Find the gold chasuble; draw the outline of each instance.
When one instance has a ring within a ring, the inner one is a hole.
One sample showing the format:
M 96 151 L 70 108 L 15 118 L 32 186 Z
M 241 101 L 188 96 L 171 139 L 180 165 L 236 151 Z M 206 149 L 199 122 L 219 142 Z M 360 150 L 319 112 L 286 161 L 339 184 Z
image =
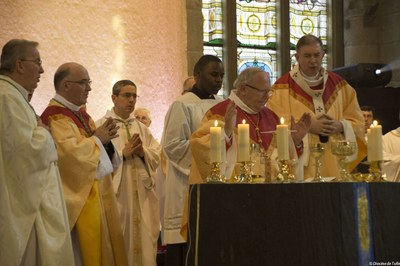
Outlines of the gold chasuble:
M 354 168 L 366 155 L 366 145 L 364 137 L 364 123 L 363 116 L 358 103 L 355 90 L 343 79 L 335 73 L 322 69 L 321 74 L 324 82 L 315 88 L 310 88 L 301 75 L 297 64 L 293 70 L 286 74 L 276 81 L 272 88 L 275 92 L 267 103 L 267 106 L 279 116 L 289 120 L 292 115 L 297 122 L 303 114 L 307 112 L 313 117 L 320 115 L 325 114 L 342 123 L 344 129 L 343 133 L 333 135 L 329 136 L 329 142 L 324 144 L 325 152 L 321 160 L 322 165 L 321 172 L 322 176 L 329 177 L 335 177 L 339 176 L 339 172 L 338 159 L 331 153 L 331 141 L 345 139 L 349 141 L 354 141 L 357 143 L 358 151 L 353 157 L 349 156 L 348 160 L 352 161 L 350 168 Z M 320 139 L 318 135 L 309 133 L 303 138 L 304 146 L 302 161 L 304 165 L 304 179 L 314 177 L 315 173 L 314 163 L 309 161 L 310 155 L 309 148 L 310 144 L 319 143 Z
M 42 121 L 49 126 L 56 144 L 59 159 L 58 164 L 63 186 L 71 230 L 76 227 L 82 259 L 84 265 L 127 265 L 127 260 L 117 208 L 110 174 L 102 177 L 97 177 L 101 151 L 95 139 L 92 135 L 95 129 L 95 123 L 82 107 L 79 111 L 73 111 L 60 102 L 52 99 L 41 117 Z

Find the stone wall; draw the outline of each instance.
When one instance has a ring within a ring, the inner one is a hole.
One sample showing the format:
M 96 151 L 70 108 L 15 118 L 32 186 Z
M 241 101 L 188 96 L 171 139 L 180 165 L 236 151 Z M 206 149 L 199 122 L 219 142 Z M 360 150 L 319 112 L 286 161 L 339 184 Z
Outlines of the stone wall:
M 38 41 L 45 72 L 31 102 L 39 115 L 54 95 L 53 76 L 58 66 L 65 62 L 74 61 L 81 63 L 87 68 L 93 81 L 88 103 L 88 111 L 97 120 L 112 106 L 111 95 L 111 87 L 118 79 L 130 79 L 137 83 L 139 97 L 136 105 L 146 107 L 151 111 L 153 122 L 151 128 L 156 137 L 160 137 L 166 112 L 169 106 L 180 94 L 182 83 L 187 74 L 186 4 L 184 0 L 158 0 L 146 1 L 134 0 L 130 1 L 118 0 L 82 0 L 56 1 L 40 0 L 31 1 L 25 0 L 0 0 L 0 47 L 13 38 L 23 38 Z
M 392 82 L 387 86 L 400 87 L 400 29 L 399 25 L 400 17 L 400 1 L 396 0 L 344 0 L 344 33 L 345 65 L 361 63 L 378 63 L 389 64 L 393 72 Z

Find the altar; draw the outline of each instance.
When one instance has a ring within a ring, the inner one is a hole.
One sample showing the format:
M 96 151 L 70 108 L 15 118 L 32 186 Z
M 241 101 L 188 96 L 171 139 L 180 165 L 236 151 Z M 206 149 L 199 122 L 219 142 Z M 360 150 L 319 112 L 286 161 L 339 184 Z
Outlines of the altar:
M 285 265 L 374 265 L 368 262 L 400 262 L 400 184 L 396 183 L 297 183 L 295 184 L 203 184 L 190 186 L 189 194 L 188 256 L 186 265 L 227 265 L 232 266 Z

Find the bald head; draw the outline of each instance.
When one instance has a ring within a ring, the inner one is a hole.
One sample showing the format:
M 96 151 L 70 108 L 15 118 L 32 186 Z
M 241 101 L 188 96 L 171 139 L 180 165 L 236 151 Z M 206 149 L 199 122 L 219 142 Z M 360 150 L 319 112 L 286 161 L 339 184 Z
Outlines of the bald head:
M 54 76 L 54 86 L 56 91 L 58 91 L 60 87 L 61 83 L 61 81 L 71 73 L 71 71 L 75 71 L 76 69 L 81 68 L 85 69 L 83 66 L 77 63 L 73 62 L 63 63 L 57 70 Z
M 136 119 L 137 119 L 148 127 L 149 127 L 152 121 L 151 122 L 150 111 L 148 109 L 141 107 L 134 109 L 134 115 Z
M 191 90 L 195 83 L 195 79 L 194 76 L 191 76 L 189 77 L 184 81 L 183 85 L 182 94 L 181 92 L 182 95 L 190 91 L 191 91 Z
M 90 85 L 91 83 L 90 78 L 88 72 L 85 67 L 77 63 L 73 62 L 67 62 L 69 63 L 62 64 L 57 70 L 54 77 L 54 84 L 56 92 L 67 100 L 76 105 L 81 106 L 87 102 L 88 94 L 91 89 Z

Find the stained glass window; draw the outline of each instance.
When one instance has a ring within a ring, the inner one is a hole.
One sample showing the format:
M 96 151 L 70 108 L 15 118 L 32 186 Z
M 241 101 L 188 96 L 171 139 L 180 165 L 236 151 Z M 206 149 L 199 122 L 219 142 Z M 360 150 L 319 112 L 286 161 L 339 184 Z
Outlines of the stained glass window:
M 204 54 L 209 54 L 206 52 L 212 51 L 214 47 L 222 47 L 223 39 L 223 35 L 222 12 L 222 5 L 221 0 L 202 0 L 202 12 L 204 21 L 203 22 L 203 34 L 204 50 L 205 48 Z
M 276 75 L 278 67 L 281 63 L 277 55 L 277 37 L 279 33 L 279 25 L 277 25 L 277 3 L 285 0 L 236 0 L 237 53 L 238 67 L 238 73 L 249 66 L 258 66 L 271 74 L 271 81 L 273 82 L 277 79 Z M 289 12 L 290 36 L 288 40 L 290 43 L 290 53 L 292 57 L 292 65 L 296 62 L 294 55 L 295 53 L 295 45 L 299 39 L 306 34 L 312 34 L 321 38 L 326 51 L 327 37 L 327 0 L 289 0 Z M 202 10 L 204 18 L 204 53 L 217 55 L 222 59 L 223 33 L 222 8 L 221 0 L 203 0 Z M 324 57 L 323 65 L 327 67 L 327 56 Z
M 277 34 L 276 11 L 276 5 L 275 1 L 262 1 L 237 0 L 236 3 L 237 28 L 238 66 L 238 72 L 239 72 L 248 67 L 257 66 L 270 73 L 272 80 L 276 80 L 277 66 L 276 50 Z
M 327 0 L 290 0 L 290 12 L 289 16 L 290 20 L 290 37 L 292 65 L 296 62 L 294 55 L 295 53 L 295 46 L 298 41 L 303 35 L 307 34 L 311 34 L 321 38 L 325 50 L 326 50 L 327 38 Z M 324 67 L 328 66 L 327 65 L 327 56 L 325 55 L 323 62 Z

